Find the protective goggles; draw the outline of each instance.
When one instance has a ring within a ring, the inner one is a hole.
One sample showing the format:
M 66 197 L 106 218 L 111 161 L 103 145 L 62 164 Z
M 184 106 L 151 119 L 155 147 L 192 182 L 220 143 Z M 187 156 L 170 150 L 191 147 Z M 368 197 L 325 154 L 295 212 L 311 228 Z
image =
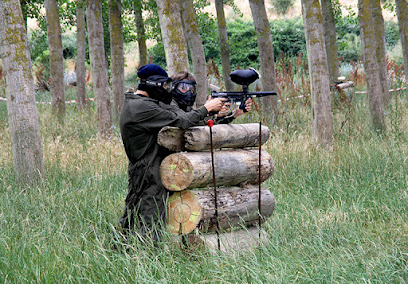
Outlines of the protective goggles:
M 174 88 L 178 89 L 179 91 L 183 93 L 187 93 L 189 91 L 194 94 L 196 93 L 196 83 L 197 82 L 188 80 L 185 80 L 181 81 L 176 81 L 174 84 Z
M 145 85 L 159 87 L 168 92 L 169 93 L 172 91 L 173 87 L 173 81 L 171 78 L 158 75 L 153 75 L 155 76 L 151 76 L 146 79 L 141 79 L 140 84 L 144 84 Z

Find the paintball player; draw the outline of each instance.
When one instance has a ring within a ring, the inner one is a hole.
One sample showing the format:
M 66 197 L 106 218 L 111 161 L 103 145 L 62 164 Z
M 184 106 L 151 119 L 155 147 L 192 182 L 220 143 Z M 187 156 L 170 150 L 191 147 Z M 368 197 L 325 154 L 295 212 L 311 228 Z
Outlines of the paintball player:
M 206 117 L 210 111 L 218 111 L 222 109 L 224 99 L 213 99 L 206 102 L 204 106 L 190 112 L 176 112 L 163 108 L 163 104 L 170 104 L 171 100 L 172 79 L 168 77 L 167 72 L 159 66 L 154 64 L 148 64 L 139 68 L 137 75 L 141 79 L 136 93 L 127 93 L 120 117 L 120 130 L 125 150 L 129 161 L 128 172 L 129 178 L 128 191 L 124 213 L 119 221 L 121 232 L 125 235 L 129 232 L 135 232 L 142 240 L 151 239 L 154 243 L 160 239 L 160 232 L 164 227 L 167 192 L 161 182 L 159 168 L 162 159 L 169 153 L 157 144 L 158 133 L 164 126 L 173 126 L 185 129 L 195 125 Z
M 171 76 L 173 80 L 173 88 L 172 92 L 173 98 L 172 104 L 177 106 L 184 111 L 187 112 L 191 111 L 193 106 L 195 102 L 197 91 L 196 84 L 196 80 L 194 76 L 190 73 L 185 71 L 181 71 Z M 219 113 L 214 116 L 216 116 L 215 121 L 218 124 L 227 124 L 231 122 L 236 118 L 244 113 L 244 110 L 238 109 L 229 112 L 230 104 L 225 103 L 223 107 Z M 246 111 L 251 111 L 252 101 L 253 100 L 249 99 L 246 102 L 245 107 Z

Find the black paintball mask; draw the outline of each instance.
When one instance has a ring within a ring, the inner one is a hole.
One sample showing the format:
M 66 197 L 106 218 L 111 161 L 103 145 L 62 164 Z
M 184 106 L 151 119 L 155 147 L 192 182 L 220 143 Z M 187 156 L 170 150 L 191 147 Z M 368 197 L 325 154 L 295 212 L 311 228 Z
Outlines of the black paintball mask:
M 175 81 L 173 85 L 172 94 L 172 95 L 174 99 L 182 110 L 186 111 L 190 111 L 195 102 L 196 98 L 197 91 L 196 90 L 196 83 L 195 81 L 187 80 L 183 80 L 179 81 Z
M 170 104 L 172 99 L 171 92 L 173 88 L 173 80 L 169 77 L 158 75 L 154 75 L 145 79 L 141 79 L 138 88 L 139 90 L 146 91 L 149 95 L 149 97 L 157 100 L 162 102 L 166 104 Z

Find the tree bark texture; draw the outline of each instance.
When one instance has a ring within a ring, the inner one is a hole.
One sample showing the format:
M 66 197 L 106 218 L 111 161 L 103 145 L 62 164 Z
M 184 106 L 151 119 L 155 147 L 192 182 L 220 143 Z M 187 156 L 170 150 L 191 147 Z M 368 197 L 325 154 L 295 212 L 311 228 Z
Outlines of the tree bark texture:
M 264 0 L 250 0 L 249 2 L 257 36 L 257 41 L 259 53 L 260 69 L 261 73 L 262 89 L 264 91 L 278 91 L 274 59 L 274 54 L 272 37 L 269 22 L 266 11 Z M 277 96 L 270 96 L 262 99 L 264 114 L 272 111 L 275 117 L 277 116 Z
M 166 157 L 162 162 L 160 168 L 160 174 L 163 185 L 170 191 L 180 191 L 186 189 L 201 188 L 213 184 L 211 152 L 182 152 L 172 154 Z M 258 150 L 252 149 L 236 149 L 234 150 L 227 150 L 215 151 L 214 155 L 215 173 L 217 186 L 227 186 L 245 184 L 257 184 L 259 177 L 259 154 Z M 274 162 L 270 155 L 265 151 L 261 151 L 261 182 L 272 176 L 274 169 Z
M 275 205 L 275 199 L 272 193 L 267 189 L 261 188 L 261 204 L 260 211 L 258 207 L 259 191 L 259 186 L 249 186 L 245 188 L 234 187 L 222 188 L 217 188 L 217 207 L 219 228 L 222 230 L 227 230 L 244 227 L 255 226 L 259 224 L 259 211 L 261 214 L 261 222 L 263 222 L 272 215 Z M 167 217 L 167 230 L 175 234 L 187 234 L 197 228 L 202 232 L 211 232 L 216 231 L 216 227 L 217 221 L 215 211 L 214 189 L 208 189 L 206 190 L 186 190 L 179 192 L 175 192 L 169 199 Z
M 125 85 L 124 70 L 124 46 L 123 31 L 121 15 L 121 0 L 109 0 L 109 16 L 110 38 L 111 60 L 111 68 L 112 88 L 114 104 L 114 114 L 116 118 L 119 118 L 120 113 L 124 100 Z
M 335 19 L 333 13 L 331 0 L 321 0 L 321 5 L 323 20 L 323 25 L 325 44 L 327 58 L 330 83 L 334 83 L 334 82 L 338 81 L 339 73 L 339 66 L 338 53 L 337 40 Z
M 194 8 L 193 0 L 181 0 L 182 14 L 182 18 L 184 31 L 187 42 L 190 50 L 193 67 L 193 72 L 196 79 L 197 85 L 197 95 L 195 103 L 196 107 L 200 107 L 204 105 L 207 99 L 208 89 L 207 75 L 206 68 L 206 62 L 203 44 L 201 38 Z
M 80 107 L 86 106 L 86 33 L 85 10 L 85 3 L 81 1 L 78 1 L 76 10 L 77 22 L 77 53 L 76 72 L 77 94 L 77 102 Z
M 142 11 L 142 1 L 140 0 L 134 0 L 134 12 L 137 35 L 137 39 L 139 52 L 139 65 L 142 66 L 146 65 L 148 63 L 147 58 L 147 53 L 146 36 L 145 32 L 143 16 Z
M 403 52 L 404 64 L 404 68 L 406 80 L 407 83 L 408 81 L 408 4 L 407 0 L 395 0 L 396 6 L 398 21 L 400 34 L 400 38 Z
M 180 3 L 179 0 L 156 0 L 158 11 L 160 24 L 166 57 L 167 66 L 169 74 L 171 75 L 184 70 L 190 70 L 188 58 L 187 46 L 182 27 Z
M 369 0 L 358 0 L 359 16 L 359 26 L 362 45 L 363 63 L 366 76 L 370 110 L 372 118 L 372 123 L 375 131 L 380 132 L 385 131 L 386 125 L 385 127 L 384 110 L 382 92 L 380 81 L 378 62 L 376 58 L 376 41 L 374 37 L 375 29 L 370 7 L 371 7 Z
M 218 29 L 220 45 L 221 56 L 222 64 L 222 72 L 226 91 L 233 91 L 233 85 L 231 80 L 229 76 L 231 72 L 230 58 L 230 54 L 228 40 L 227 32 L 226 21 L 224 10 L 223 0 L 215 0 L 215 5 L 217 17 Z
M 387 64 L 386 51 L 385 32 L 384 21 L 382 13 L 381 3 L 380 0 L 371 0 L 371 10 L 373 19 L 373 23 L 375 28 L 374 36 L 376 41 L 376 55 L 377 63 L 379 68 L 380 84 L 382 92 L 384 108 L 387 106 L 390 99 L 389 87 L 388 76 Z
M 65 114 L 65 104 L 64 63 L 62 43 L 61 30 L 59 19 L 59 8 L 56 0 L 45 0 L 45 7 L 47 23 L 47 27 L 49 51 L 50 69 L 51 77 L 50 81 L 51 93 L 51 106 L 53 110 L 57 115 L 58 119 L 62 122 Z
M 87 18 L 88 30 L 89 50 L 91 65 L 92 83 L 96 104 L 98 116 L 98 132 L 101 137 L 107 137 L 110 135 L 111 123 L 111 114 L 110 93 L 108 81 L 108 74 L 105 56 L 103 32 L 102 19 L 102 4 L 101 0 L 87 0 Z
M 39 183 L 44 172 L 43 159 L 43 155 L 38 114 L 36 104 L 32 74 L 32 68 L 26 28 L 19 0 L 2 0 L 0 4 L 0 52 L 2 60 L 5 83 L 5 91 L 7 99 L 7 104 L 8 116 L 14 166 L 18 179 L 22 183 Z
M 166 127 L 161 130 L 158 135 L 158 143 L 162 146 L 172 151 L 184 151 L 188 150 L 193 151 L 203 151 L 210 150 L 210 135 L 208 126 L 198 126 L 184 130 L 174 127 Z M 213 126 L 213 145 L 214 149 L 227 148 L 236 148 L 255 147 L 259 146 L 259 124 L 253 123 L 249 124 L 219 124 Z M 263 145 L 269 138 L 271 132 L 267 126 L 262 126 L 261 131 L 261 141 Z
M 325 146 L 331 146 L 333 137 L 333 124 L 331 107 L 330 84 L 327 63 L 327 59 L 324 40 L 321 9 L 320 8 L 319 0 L 302 0 L 302 12 L 305 29 L 307 48 L 309 71 L 311 79 L 312 108 L 313 110 L 313 133 L 315 144 Z

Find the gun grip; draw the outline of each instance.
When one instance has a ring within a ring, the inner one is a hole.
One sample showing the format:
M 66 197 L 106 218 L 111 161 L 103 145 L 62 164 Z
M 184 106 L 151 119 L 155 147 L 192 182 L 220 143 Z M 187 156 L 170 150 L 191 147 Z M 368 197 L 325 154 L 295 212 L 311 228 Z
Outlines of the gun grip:
M 246 110 L 245 105 L 246 101 L 242 100 L 244 101 L 241 101 L 239 108 L 240 110 L 241 108 L 244 112 L 244 113 L 248 111 Z

